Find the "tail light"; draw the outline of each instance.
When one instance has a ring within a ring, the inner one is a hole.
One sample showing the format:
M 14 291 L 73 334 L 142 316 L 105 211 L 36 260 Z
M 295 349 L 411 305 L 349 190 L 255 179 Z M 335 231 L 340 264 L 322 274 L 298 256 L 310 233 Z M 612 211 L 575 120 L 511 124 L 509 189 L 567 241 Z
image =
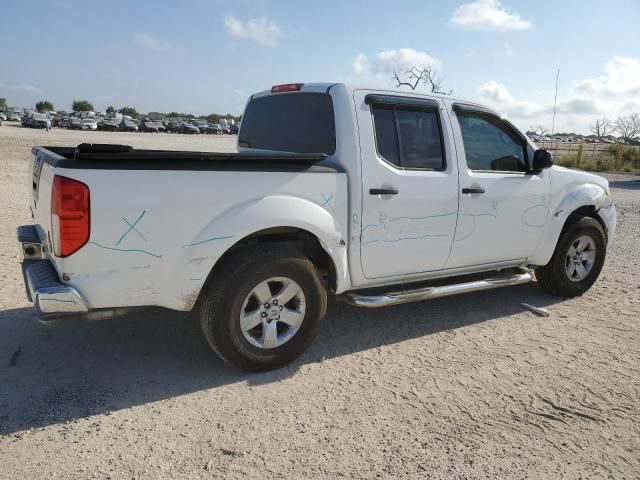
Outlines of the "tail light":
M 271 93 L 289 92 L 294 91 L 300 91 L 303 85 L 302 83 L 292 83 L 288 84 L 284 84 L 273 86 L 271 89 Z
M 89 207 L 90 195 L 88 186 L 81 182 L 65 177 L 55 175 L 53 183 L 51 206 L 51 226 L 53 238 L 53 249 L 55 256 L 66 257 L 77 251 L 88 241 L 90 232 L 90 212 Z

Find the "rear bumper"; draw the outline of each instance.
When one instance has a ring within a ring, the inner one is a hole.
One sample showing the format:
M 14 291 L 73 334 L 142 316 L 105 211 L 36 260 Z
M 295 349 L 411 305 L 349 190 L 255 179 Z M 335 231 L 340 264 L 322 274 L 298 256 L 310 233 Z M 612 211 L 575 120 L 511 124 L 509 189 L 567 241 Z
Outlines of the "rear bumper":
M 77 289 L 61 282 L 57 272 L 51 261 L 45 258 L 46 254 L 40 241 L 34 225 L 18 226 L 17 234 L 23 260 L 22 268 L 27 297 L 34 305 L 39 319 L 47 322 L 84 315 L 90 311 L 87 303 Z

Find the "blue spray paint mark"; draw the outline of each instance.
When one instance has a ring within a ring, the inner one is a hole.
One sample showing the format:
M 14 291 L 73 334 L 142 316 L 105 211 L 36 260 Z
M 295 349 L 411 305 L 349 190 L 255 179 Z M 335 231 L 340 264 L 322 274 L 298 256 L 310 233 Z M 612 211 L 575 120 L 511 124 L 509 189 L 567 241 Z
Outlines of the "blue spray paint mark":
M 354 225 L 358 225 L 360 224 L 359 219 L 359 215 L 357 213 L 353 213 L 352 218 L 352 222 Z
M 544 204 L 537 204 L 539 205 L 534 205 L 524 210 L 522 216 L 522 223 L 526 225 L 527 226 L 534 228 L 542 228 L 546 226 L 546 222 L 548 214 L 548 210 L 546 211 L 544 220 L 542 224 L 538 225 L 527 222 L 525 218 L 527 212 L 535 208 L 542 207 L 546 208 L 547 206 Z
M 232 236 L 234 235 L 230 235 L 228 236 L 214 237 L 197 242 L 189 244 L 183 245 L 183 248 L 188 247 L 200 245 L 206 243 L 213 241 L 226 239 L 234 237 Z
M 385 229 L 386 227 L 387 216 L 385 212 L 381 211 L 379 211 L 378 214 L 379 225 L 383 226 Z
M 334 214 L 335 212 L 334 207 L 333 207 L 330 202 L 333 198 L 334 196 L 332 193 L 329 197 L 325 196 L 325 194 L 321 192 L 321 196 L 323 197 L 324 201 L 321 205 L 321 207 L 325 207 L 325 204 Z
M 568 195 L 573 199 L 571 200 L 576 200 L 577 196 L 581 193 L 579 192 L 570 192 Z
M 145 250 L 139 249 L 125 249 L 110 247 L 105 246 L 93 241 L 88 242 L 103 249 L 104 249 L 121 252 L 143 253 L 152 256 L 156 258 L 162 258 L 162 255 L 149 252 Z
M 391 240 L 383 240 L 384 242 L 389 243 L 393 243 L 406 240 L 415 240 L 430 237 L 446 237 L 449 235 L 445 234 L 426 234 L 428 235 L 415 236 L 411 236 L 403 237 Z
M 434 215 L 431 215 L 420 217 L 403 216 L 391 219 L 390 222 L 394 222 L 400 220 L 420 220 L 432 218 L 444 217 L 453 215 L 457 215 L 457 212 L 452 212 L 450 213 Z
M 368 240 L 370 241 L 365 241 L 361 242 L 361 246 L 362 245 L 370 244 L 378 242 L 378 240 Z
M 459 242 L 465 240 L 471 236 L 475 231 L 476 227 L 476 221 L 475 216 L 471 216 L 471 218 L 473 221 L 473 226 L 470 232 L 465 236 L 461 238 L 457 239 L 455 239 L 455 242 Z
M 367 229 L 372 227 L 376 227 L 377 229 L 378 225 L 374 224 L 368 224 L 366 225 L 362 228 L 362 232 L 363 231 Z
M 133 229 L 146 242 L 146 240 L 144 237 L 135 227 L 138 223 L 144 216 L 146 212 L 144 209 L 137 219 L 131 224 L 128 220 L 121 216 L 122 219 L 129 227 L 122 235 L 116 243 L 115 246 L 118 246 Z
M 189 280 L 194 281 L 199 281 L 202 279 L 200 278 L 192 278 Z

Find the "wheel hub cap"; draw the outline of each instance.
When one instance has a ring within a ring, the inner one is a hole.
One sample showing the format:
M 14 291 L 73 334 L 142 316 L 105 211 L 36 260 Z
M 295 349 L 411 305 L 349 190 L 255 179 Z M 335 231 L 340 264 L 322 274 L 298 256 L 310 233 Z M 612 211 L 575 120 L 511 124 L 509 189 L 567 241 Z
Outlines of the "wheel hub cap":
M 574 240 L 570 245 L 567 251 L 565 261 L 565 272 L 570 281 L 577 282 L 584 280 L 589 274 L 593 267 L 596 257 L 596 249 L 594 240 L 589 235 L 581 235 Z
M 240 327 L 245 339 L 254 346 L 261 349 L 269 349 L 278 347 L 286 343 L 297 333 L 303 322 L 305 313 L 305 298 L 301 287 L 294 281 L 285 277 L 273 277 L 260 283 L 253 288 L 244 301 L 240 316 Z

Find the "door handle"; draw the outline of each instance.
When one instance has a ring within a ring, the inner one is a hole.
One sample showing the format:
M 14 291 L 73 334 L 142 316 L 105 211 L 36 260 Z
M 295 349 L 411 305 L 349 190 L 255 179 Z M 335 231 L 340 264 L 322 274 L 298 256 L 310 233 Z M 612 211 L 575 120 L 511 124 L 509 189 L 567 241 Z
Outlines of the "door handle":
M 370 195 L 395 195 L 399 193 L 398 189 L 392 188 L 372 188 L 368 191 Z
M 462 191 L 463 194 L 480 194 L 485 193 L 485 188 L 475 187 L 473 188 L 463 188 Z

